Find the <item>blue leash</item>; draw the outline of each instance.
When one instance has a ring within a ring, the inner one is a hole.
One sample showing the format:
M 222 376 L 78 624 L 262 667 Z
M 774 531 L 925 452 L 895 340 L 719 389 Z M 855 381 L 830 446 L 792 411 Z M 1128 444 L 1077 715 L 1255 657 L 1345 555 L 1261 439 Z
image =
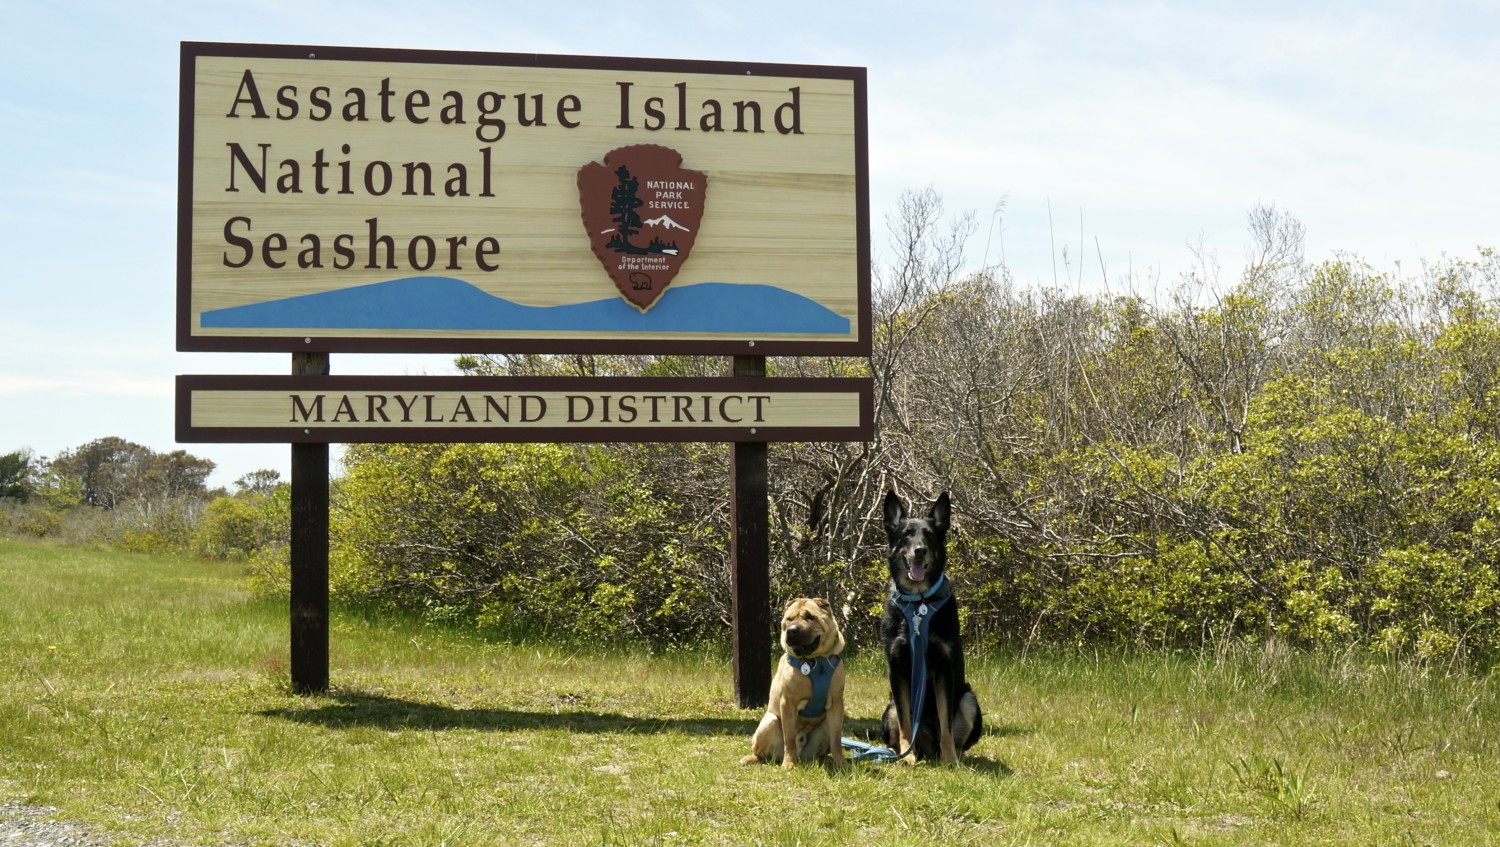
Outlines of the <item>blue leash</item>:
M 927 651 L 928 631 L 923 625 L 928 615 L 935 613 L 952 595 L 950 589 L 933 599 L 946 584 L 945 573 L 930 589 L 919 594 L 901 593 L 893 582 L 890 592 L 890 600 L 903 615 L 908 625 L 908 641 L 912 654 L 911 691 L 911 719 L 912 729 L 908 749 L 899 753 L 884 746 L 870 744 L 846 737 L 841 740 L 842 745 L 854 762 L 870 761 L 888 763 L 897 761 L 910 754 L 915 747 L 927 688 L 925 665 Z M 899 723 L 899 709 L 896 717 Z
M 862 762 L 892 763 L 898 760 L 896 752 L 885 747 L 874 745 L 844 736 L 841 744 L 851 760 L 857 763 Z

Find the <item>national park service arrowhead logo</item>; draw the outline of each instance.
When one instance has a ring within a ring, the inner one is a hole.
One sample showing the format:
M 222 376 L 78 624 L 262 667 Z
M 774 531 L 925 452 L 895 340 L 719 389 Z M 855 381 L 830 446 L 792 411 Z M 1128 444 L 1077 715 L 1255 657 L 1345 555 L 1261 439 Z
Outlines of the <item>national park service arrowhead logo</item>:
M 691 252 L 703 215 L 707 179 L 704 173 L 681 168 L 682 155 L 670 148 L 657 145 L 635 145 L 616 149 L 605 155 L 603 163 L 591 162 L 579 169 L 578 181 L 582 219 L 594 252 L 624 298 L 644 313 L 653 305 L 681 269 Z

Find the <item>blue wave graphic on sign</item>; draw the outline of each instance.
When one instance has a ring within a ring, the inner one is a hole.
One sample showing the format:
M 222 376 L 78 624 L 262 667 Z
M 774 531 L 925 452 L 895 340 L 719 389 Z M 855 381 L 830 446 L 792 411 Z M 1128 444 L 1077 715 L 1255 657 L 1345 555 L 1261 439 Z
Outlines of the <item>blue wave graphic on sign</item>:
M 704 283 L 667 290 L 646 314 L 617 297 L 584 303 L 542 307 L 521 305 L 487 293 L 462 280 L 443 277 L 414 277 L 210 311 L 201 314 L 202 328 L 414 330 L 488 330 L 806 334 L 849 334 L 850 321 L 807 297 L 773 286 L 757 284 Z

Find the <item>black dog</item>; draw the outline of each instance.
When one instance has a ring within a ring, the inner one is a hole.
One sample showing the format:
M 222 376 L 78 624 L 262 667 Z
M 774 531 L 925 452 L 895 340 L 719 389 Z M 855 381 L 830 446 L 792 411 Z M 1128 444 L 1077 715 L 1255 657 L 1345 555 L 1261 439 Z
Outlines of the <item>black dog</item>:
M 882 635 L 892 695 L 882 720 L 885 746 L 904 754 L 903 762 L 941 758 L 945 764 L 957 765 L 960 752 L 969 749 L 982 734 L 982 717 L 977 699 L 966 680 L 956 600 L 946 576 L 946 534 L 949 527 L 950 506 L 948 493 L 942 493 L 926 518 L 910 518 L 898 497 L 891 491 L 884 500 L 884 520 L 889 542 L 890 595 L 883 610 Z M 925 688 L 917 738 L 911 739 L 912 669 L 913 656 L 911 631 L 913 624 L 926 631 Z

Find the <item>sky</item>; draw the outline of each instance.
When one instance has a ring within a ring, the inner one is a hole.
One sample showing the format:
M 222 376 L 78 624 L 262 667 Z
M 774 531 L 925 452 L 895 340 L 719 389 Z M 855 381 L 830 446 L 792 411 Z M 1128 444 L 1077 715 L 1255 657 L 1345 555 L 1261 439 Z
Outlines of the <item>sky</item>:
M 1354 255 L 1378 270 L 1409 274 L 1425 260 L 1474 258 L 1479 247 L 1500 245 L 1500 4 L 1489 2 L 1018 2 L 987 0 L 618 3 L 286 0 L 204 2 L 7 0 L 0 36 L 0 453 L 25 448 L 45 457 L 112 434 L 164 452 L 182 448 L 217 463 L 209 484 L 227 486 L 254 469 L 289 470 L 287 445 L 176 444 L 173 433 L 174 375 L 290 372 L 288 354 L 176 353 L 174 336 L 179 42 L 214 41 L 841 65 L 868 68 L 872 228 L 876 263 L 886 254 L 886 222 L 903 192 L 934 189 L 950 215 L 975 214 L 967 258 L 971 269 L 1004 261 L 1019 285 L 1091 292 L 1173 283 L 1207 252 L 1231 275 L 1246 259 L 1248 211 L 1273 204 L 1304 224 L 1310 262 Z M 341 374 L 450 374 L 452 356 L 333 354 L 332 371 Z

